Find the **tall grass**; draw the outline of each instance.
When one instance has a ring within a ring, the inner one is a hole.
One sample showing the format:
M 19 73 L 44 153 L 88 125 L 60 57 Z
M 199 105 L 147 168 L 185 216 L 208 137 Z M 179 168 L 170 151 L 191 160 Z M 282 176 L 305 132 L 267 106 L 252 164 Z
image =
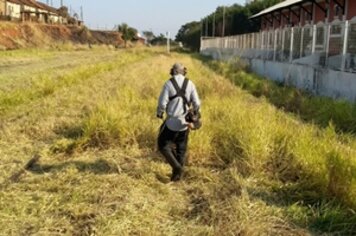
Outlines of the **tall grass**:
M 246 73 L 246 68 L 244 64 L 238 61 L 224 62 L 210 60 L 206 64 L 215 71 L 223 75 L 230 80 L 236 85 L 258 97 L 264 96 L 273 104 L 277 107 L 289 112 L 293 112 L 302 118 L 303 120 L 312 122 L 326 128 L 331 121 L 337 130 L 338 131 L 346 132 L 356 134 L 356 105 L 346 101 L 334 100 L 330 98 L 314 96 L 298 89 L 282 85 L 273 81 L 265 79 L 254 74 Z
M 221 76 L 201 62 L 187 55 L 177 54 L 167 55 L 154 48 L 150 51 L 137 50 L 138 55 L 123 54 L 122 61 L 113 61 L 112 67 L 85 80 L 86 76 L 77 76 L 65 84 L 55 88 L 52 94 L 41 96 L 31 102 L 13 105 L 26 111 L 28 118 L 18 118 L 18 114 L 8 114 L 9 118 L 5 123 L 17 126 L 5 135 L 13 138 L 0 138 L 0 144 L 4 147 L 11 143 L 24 153 L 38 145 L 44 146 L 41 160 L 32 167 L 15 183 L 10 184 L 0 192 L 0 231 L 6 234 L 59 234 L 96 234 L 108 235 L 131 234 L 154 235 L 266 235 L 355 234 L 356 184 L 355 138 L 351 135 L 340 135 L 332 122 L 323 128 L 277 108 L 264 96 L 257 98 L 235 86 L 232 82 Z M 169 67 L 178 60 L 189 68 L 189 77 L 195 82 L 202 100 L 203 128 L 190 136 L 188 165 L 182 182 L 168 185 L 170 168 L 155 151 L 157 134 L 161 121 L 155 118 L 157 98 L 164 82 L 168 79 Z M 24 119 L 33 125 L 27 129 L 44 127 L 36 140 L 22 128 Z M 15 160 L 10 149 L 4 148 L 3 156 L 10 164 Z M 8 172 L 0 161 L 1 176 L 8 176 Z M 65 127 L 56 124 L 65 121 Z M 59 112 L 52 111 L 58 106 Z
M 238 90 L 232 88 L 228 81 L 222 81 L 201 64 L 194 62 L 192 67 L 192 75 L 203 97 L 203 115 L 204 129 L 192 135 L 190 154 L 192 162 L 209 161 L 213 163 L 222 163 L 227 166 L 235 165 L 244 176 L 258 173 L 279 181 L 284 185 L 293 185 L 298 186 L 301 201 L 311 196 L 303 196 L 313 191 L 315 200 L 336 198 L 351 207 L 355 207 L 356 192 L 355 177 L 356 160 L 352 158 L 356 156 L 353 139 L 351 146 L 341 143 L 334 127 L 330 125 L 324 130 L 314 125 L 304 123 L 300 120 L 277 109 L 266 100 L 256 99 Z M 155 108 L 155 100 L 159 92 L 158 88 L 149 88 L 152 92 L 142 97 L 142 86 L 149 86 L 146 81 L 132 78 L 130 86 L 120 88 L 115 96 L 111 97 L 110 101 L 101 105 L 92 113 L 84 124 L 84 142 L 91 146 L 107 147 L 111 145 L 118 145 L 124 147 L 136 145 L 153 149 L 157 123 L 152 121 Z M 196 66 L 200 71 L 194 71 Z

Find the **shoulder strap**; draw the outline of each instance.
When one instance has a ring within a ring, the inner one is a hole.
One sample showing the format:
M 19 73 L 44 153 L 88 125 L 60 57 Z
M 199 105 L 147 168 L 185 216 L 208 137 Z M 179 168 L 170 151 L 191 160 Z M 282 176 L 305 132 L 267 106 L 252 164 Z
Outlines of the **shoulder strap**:
M 185 95 L 186 90 L 188 85 L 189 79 L 185 78 L 184 82 L 183 83 L 181 91 L 185 92 L 184 93 Z
M 169 98 L 170 101 L 178 97 L 181 97 L 183 100 L 183 106 L 184 112 L 185 114 L 187 110 L 186 106 L 189 106 L 188 100 L 185 95 L 186 94 L 186 90 L 188 85 L 189 79 L 185 78 L 184 82 L 183 83 L 182 88 L 179 88 L 179 87 L 175 79 L 173 78 L 170 79 L 170 80 L 177 93 L 173 96 Z
M 180 89 L 175 79 L 172 77 L 170 80 L 177 93 L 179 93 Z
M 183 83 L 182 87 L 180 91 L 182 99 L 183 99 L 185 107 L 187 104 L 189 107 L 188 99 L 186 97 L 186 91 L 188 84 L 189 81 L 186 77 Z

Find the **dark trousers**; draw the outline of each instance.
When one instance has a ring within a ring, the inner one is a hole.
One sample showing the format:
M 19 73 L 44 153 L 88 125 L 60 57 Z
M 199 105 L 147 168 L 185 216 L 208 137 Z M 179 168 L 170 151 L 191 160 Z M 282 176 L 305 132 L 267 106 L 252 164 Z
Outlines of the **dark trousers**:
M 185 131 L 171 131 L 167 126 L 163 124 L 160 130 L 160 134 L 158 138 L 158 146 L 159 150 L 171 166 L 173 171 L 178 170 L 182 170 L 184 166 L 185 162 L 185 157 L 188 145 L 189 129 Z

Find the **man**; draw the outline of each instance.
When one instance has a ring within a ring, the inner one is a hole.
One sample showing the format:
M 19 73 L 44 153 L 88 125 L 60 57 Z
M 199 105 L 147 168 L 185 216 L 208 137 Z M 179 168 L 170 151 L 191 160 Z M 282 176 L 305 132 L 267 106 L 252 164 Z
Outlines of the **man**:
M 191 104 L 195 112 L 198 112 L 200 108 L 200 102 L 196 88 L 193 82 L 185 78 L 186 73 L 186 69 L 181 63 L 177 63 L 172 66 L 171 73 L 172 78 L 166 82 L 160 95 L 158 103 L 157 113 L 157 117 L 163 119 L 164 112 L 166 112 L 167 117 L 164 123 L 161 127 L 158 139 L 158 148 L 172 168 L 172 172 L 171 181 L 179 181 L 183 171 L 188 142 L 189 130 L 194 128 L 194 124 L 186 121 L 186 116 L 190 108 L 189 105 Z

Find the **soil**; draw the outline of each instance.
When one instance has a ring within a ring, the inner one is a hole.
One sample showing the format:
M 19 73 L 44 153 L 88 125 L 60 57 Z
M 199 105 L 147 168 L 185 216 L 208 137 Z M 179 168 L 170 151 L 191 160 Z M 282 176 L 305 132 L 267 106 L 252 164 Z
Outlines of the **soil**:
M 0 22 L 0 50 L 10 50 L 22 48 L 32 47 L 49 46 L 56 43 L 63 43 L 68 42 L 86 44 L 84 43 L 95 44 L 104 44 L 116 46 L 124 45 L 120 33 L 113 31 L 92 31 L 85 27 L 58 25 L 54 25 L 31 23 L 22 23 Z

